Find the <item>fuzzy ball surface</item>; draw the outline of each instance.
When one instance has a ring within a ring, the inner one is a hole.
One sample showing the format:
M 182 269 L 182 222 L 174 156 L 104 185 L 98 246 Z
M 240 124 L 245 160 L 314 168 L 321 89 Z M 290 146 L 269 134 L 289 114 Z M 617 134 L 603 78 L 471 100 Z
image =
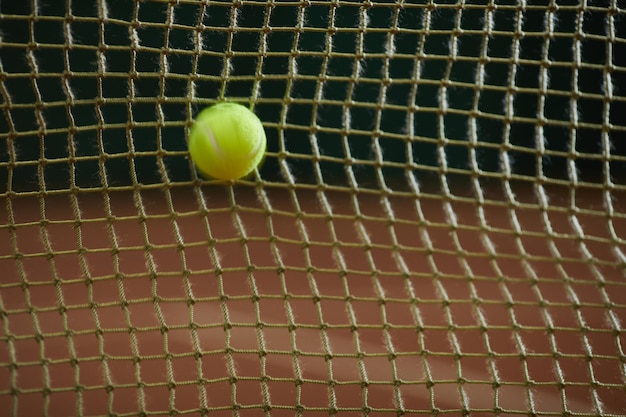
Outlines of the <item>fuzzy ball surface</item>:
M 267 143 L 265 132 L 262 124 L 258 117 L 245 106 L 231 102 L 222 102 L 209 107 L 200 112 L 190 130 L 188 147 L 191 157 L 198 169 L 204 174 L 210 177 L 223 180 L 234 180 L 245 176 L 252 172 L 261 162 L 265 154 Z

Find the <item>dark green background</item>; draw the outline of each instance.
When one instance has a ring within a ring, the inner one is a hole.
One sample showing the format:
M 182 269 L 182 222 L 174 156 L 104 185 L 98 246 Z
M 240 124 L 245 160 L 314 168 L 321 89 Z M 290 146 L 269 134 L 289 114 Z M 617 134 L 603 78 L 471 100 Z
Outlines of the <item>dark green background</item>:
M 43 102 L 66 101 L 60 75 L 65 69 L 62 48 L 40 46 L 33 49 L 41 74 L 57 73 L 35 79 L 17 75 L 31 72 L 27 57 L 30 22 L 11 15 L 31 15 L 30 2 L 4 2 L 0 5 L 3 42 L 0 52 L 5 85 L 14 103 L 24 107 L 9 106 L 2 97 L 4 115 L 0 120 L 0 190 L 8 189 L 9 116 L 18 134 L 13 143 L 20 161 L 48 160 L 43 169 L 47 188 L 69 188 L 70 182 L 68 158 L 68 114 L 64 105 L 42 107 L 47 129 L 66 130 L 45 135 L 45 155 L 40 155 L 40 136 L 19 134 L 37 129 L 35 82 Z M 266 124 L 270 154 L 261 169 L 263 179 L 282 182 L 278 159 L 272 154 L 279 151 L 279 133 L 274 124 L 279 122 L 285 96 L 305 101 L 290 105 L 287 123 L 302 127 L 283 130 L 287 162 L 299 181 L 316 182 L 309 132 L 318 75 L 322 72 L 323 58 L 303 55 L 297 58 L 298 74 L 312 78 L 294 80 L 290 93 L 285 78 L 263 80 L 255 111 Z M 158 183 L 164 179 L 157 163 L 157 101 L 161 81 L 169 98 L 185 98 L 188 82 L 181 77 L 158 80 L 160 53 L 139 51 L 136 60 L 137 71 L 147 74 L 136 81 L 138 101 L 131 106 L 135 122 L 156 122 L 153 126 L 132 128 L 132 142 L 136 152 L 149 152 L 133 158 L 138 183 Z M 246 100 L 252 93 L 253 82 L 236 78 L 255 74 L 261 32 L 244 28 L 262 28 L 269 8 L 257 3 L 241 6 L 232 50 L 253 54 L 231 58 L 232 70 L 225 97 Z M 410 154 L 421 167 L 412 172 L 420 178 L 437 176 L 429 167 L 441 166 L 437 151 L 438 121 L 435 112 L 417 111 L 414 131 L 422 140 L 408 144 L 403 139 L 383 134 L 379 139 L 385 162 L 404 163 Z M 611 104 L 610 122 L 621 127 L 610 132 L 612 154 L 623 158 L 610 161 L 611 174 L 617 182 L 626 169 L 625 98 L 622 94 L 626 84 L 626 32 L 623 14 L 613 17 L 620 42 L 613 43 L 614 100 Z M 515 173 L 534 178 L 541 159 L 545 176 L 568 180 L 567 156 L 536 155 L 535 124 L 519 122 L 511 125 L 510 142 L 515 148 L 508 151 Z M 192 177 L 189 163 L 184 156 L 187 106 L 181 101 L 161 105 L 167 123 L 161 129 L 162 149 L 179 154 L 162 156 L 170 181 L 189 181 Z M 516 86 L 538 89 L 544 38 L 531 33 L 545 31 L 546 8 L 532 8 L 546 2 L 532 2 L 524 13 L 520 58 L 535 61 L 518 67 Z M 108 76 L 103 79 L 104 97 L 120 101 L 100 106 L 106 125 L 128 123 L 128 82 L 125 76 L 131 68 L 130 51 L 106 50 Z M 365 58 L 361 63 L 364 69 L 354 88 L 351 129 L 370 131 L 374 128 L 375 109 L 381 90 L 380 80 L 384 63 L 380 58 Z M 192 117 L 203 107 L 219 97 L 227 32 L 208 30 L 202 33 L 206 50 L 216 54 L 203 56 L 197 73 L 216 77 L 198 81 Z M 103 129 L 103 149 L 112 156 L 105 161 L 109 185 L 133 184 L 126 127 Z M 576 145 L 579 180 L 603 181 L 602 138 L 600 128 L 579 128 Z M 479 142 L 476 151 L 480 170 L 499 173 L 504 124 L 498 119 L 478 118 Z M 446 137 L 453 140 L 444 147 L 448 166 L 471 172 L 467 116 L 449 114 L 444 117 Z M 93 158 L 75 163 L 78 187 L 100 186 L 97 137 L 95 129 L 77 133 L 74 139 L 77 155 Z M 383 109 L 380 131 L 399 135 L 405 133 L 410 84 L 390 84 L 385 103 L 400 107 Z M 130 46 L 128 23 L 135 11 L 134 1 L 108 1 L 109 19 L 105 24 L 105 44 Z M 308 29 L 329 27 L 330 5 L 317 4 L 306 9 L 306 25 L 297 46 L 299 51 L 324 51 L 326 33 Z M 341 128 L 343 105 L 348 99 L 348 82 L 327 81 L 323 98 L 334 101 L 319 107 L 316 123 L 322 128 Z M 352 76 L 356 59 L 338 53 L 355 54 L 356 33 L 338 31 L 334 36 L 328 75 Z M 347 139 L 359 183 L 374 183 L 372 136 L 352 134 Z M 170 31 L 170 48 L 192 51 L 191 28 L 198 24 L 198 4 L 183 3 L 175 7 L 176 23 L 190 27 Z M 36 42 L 64 45 L 63 19 L 40 19 L 32 25 Z M 603 41 L 587 35 L 581 42 L 583 63 L 608 65 L 607 47 Z M 346 158 L 340 133 L 319 131 L 315 136 L 322 156 Z M 14 168 L 11 190 L 39 189 L 37 163 Z M 569 152 L 570 136 L 567 126 L 545 126 L 546 151 Z M 603 94 L 603 70 L 583 67 L 579 71 L 578 89 L 584 93 Z M 75 48 L 69 51 L 72 72 L 96 72 L 97 51 Z M 96 76 L 74 76 L 68 80 L 77 100 L 90 100 L 99 93 Z M 99 45 L 99 24 L 95 21 L 71 23 L 75 44 Z M 232 3 L 212 2 L 202 23 L 220 28 L 229 27 Z M 579 122 L 602 123 L 603 100 L 582 97 L 578 102 Z M 570 121 L 568 95 L 547 95 L 545 117 L 566 122 Z M 368 28 L 388 28 L 396 8 L 390 0 L 368 10 Z M 277 4 L 271 11 L 270 25 L 275 28 L 297 26 L 298 7 Z M 551 39 L 549 57 L 552 62 L 573 62 L 572 37 L 558 36 Z M 607 10 L 596 9 L 586 12 L 582 31 L 589 35 L 606 35 Z M 139 2 L 139 21 L 164 23 L 169 5 L 164 2 Z M 361 6 L 356 2 L 337 7 L 334 25 L 339 28 L 358 27 Z M 572 66 L 549 66 L 550 90 L 571 91 Z M 346 183 L 345 164 L 340 160 L 324 160 L 319 164 L 325 183 Z M 504 115 L 504 92 L 482 91 L 478 109 L 487 113 Z M 521 92 L 515 96 L 516 116 L 537 118 L 538 94 Z M 473 104 L 474 89 L 453 87 L 448 90 L 448 108 L 469 110 Z M 290 52 L 294 42 L 294 32 L 274 31 L 266 37 L 269 52 Z M 458 9 L 443 8 L 432 12 L 431 30 L 454 29 Z M 397 56 L 390 60 L 390 77 L 395 80 L 409 80 L 416 60 Z M 406 30 L 395 36 L 396 54 L 415 55 L 421 37 Z M 75 104 L 70 110 L 78 127 L 97 124 L 95 104 Z M 443 57 L 449 55 L 449 35 L 429 34 L 424 49 L 428 55 Z M 510 58 L 513 37 L 495 34 L 489 41 L 489 57 Z M 577 14 L 575 8 L 555 11 L 555 32 L 575 33 Z M 486 85 L 507 86 L 509 64 L 486 63 Z M 164 29 L 141 25 L 137 30 L 142 46 L 163 48 Z M 425 59 L 420 79 L 440 81 L 447 69 L 446 59 Z M 401 28 L 422 29 L 425 8 L 405 7 L 400 13 Z M 474 83 L 477 63 L 460 61 L 453 63 L 450 80 Z M 438 107 L 438 85 L 420 84 L 415 104 L 423 108 Z M 460 35 L 458 56 L 478 57 L 480 53 L 482 35 Z M 286 55 L 265 57 L 262 69 L 264 75 L 287 73 L 290 58 Z M 461 27 L 467 30 L 483 30 L 484 9 L 463 9 Z M 498 9 L 494 15 L 494 31 L 513 31 L 516 15 L 515 9 Z M 372 30 L 365 34 L 365 53 L 384 53 L 388 34 Z M 169 73 L 185 75 L 192 72 L 192 55 L 169 54 Z M 97 17 L 97 8 L 90 2 L 72 2 L 72 15 Z M 63 2 L 39 5 L 42 16 L 66 16 Z M 388 179 L 406 176 L 405 169 L 382 165 Z M 558 2 L 561 6 L 576 5 L 577 1 Z

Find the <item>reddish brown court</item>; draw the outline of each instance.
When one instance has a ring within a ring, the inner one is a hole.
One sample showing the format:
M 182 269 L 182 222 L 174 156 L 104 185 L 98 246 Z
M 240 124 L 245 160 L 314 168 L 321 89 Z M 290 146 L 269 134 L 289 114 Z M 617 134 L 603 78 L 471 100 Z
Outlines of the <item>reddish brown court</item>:
M 5 416 L 256 415 L 461 415 L 622 415 L 626 409 L 625 361 L 626 277 L 624 273 L 624 216 L 610 217 L 602 189 L 571 190 L 519 184 L 485 188 L 481 203 L 469 183 L 451 186 L 447 194 L 435 189 L 386 194 L 338 188 L 251 186 L 247 183 L 234 186 L 194 186 L 39 196 L 22 194 L 6 199 L 1 208 L 0 280 L 0 408 Z M 613 193 L 611 204 L 623 208 L 626 195 Z M 574 197 L 578 212 L 568 210 Z

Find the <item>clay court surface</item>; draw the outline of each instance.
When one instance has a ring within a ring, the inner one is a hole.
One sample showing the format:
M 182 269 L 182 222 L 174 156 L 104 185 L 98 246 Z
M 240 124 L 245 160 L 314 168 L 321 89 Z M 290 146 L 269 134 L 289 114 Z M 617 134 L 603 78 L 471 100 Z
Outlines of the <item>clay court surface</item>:
M 340 415 L 397 415 L 398 408 L 414 414 L 438 411 L 457 415 L 470 408 L 473 415 L 527 415 L 530 409 L 538 415 L 570 413 L 616 415 L 624 413 L 625 334 L 621 326 L 626 317 L 626 281 L 621 246 L 616 246 L 616 235 L 623 243 L 626 218 L 608 216 L 603 190 L 545 188 L 549 204 L 543 210 L 534 185 L 510 185 L 516 200 L 501 187 L 486 187 L 482 206 L 469 183 L 452 184 L 447 196 L 431 186 L 416 193 L 351 193 L 346 189 L 314 189 L 248 185 L 162 188 L 126 191 L 12 197 L 0 209 L 0 261 L 2 326 L 0 330 L 0 408 L 19 416 L 80 414 L 85 415 L 169 415 L 172 411 L 199 416 L 201 409 L 212 408 L 211 415 L 260 415 L 271 408 L 271 415 L 326 415 L 340 409 Z M 625 207 L 626 195 L 611 193 L 613 207 Z M 573 197 L 579 212 L 568 211 Z

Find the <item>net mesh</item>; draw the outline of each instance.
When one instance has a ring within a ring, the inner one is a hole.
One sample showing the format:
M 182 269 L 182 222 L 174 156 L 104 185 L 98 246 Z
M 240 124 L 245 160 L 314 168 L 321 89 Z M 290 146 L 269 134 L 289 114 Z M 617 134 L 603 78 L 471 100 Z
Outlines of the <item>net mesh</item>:
M 191 1 L 25 1 L 0 4 L 0 197 L 0 408 L 12 416 L 51 415 L 435 415 L 618 416 L 626 412 L 626 279 L 626 23 L 621 1 Z M 205 106 L 227 99 L 249 105 L 262 120 L 269 140 L 265 163 L 248 178 L 227 184 L 199 177 L 187 155 L 186 135 L 194 116 Z

